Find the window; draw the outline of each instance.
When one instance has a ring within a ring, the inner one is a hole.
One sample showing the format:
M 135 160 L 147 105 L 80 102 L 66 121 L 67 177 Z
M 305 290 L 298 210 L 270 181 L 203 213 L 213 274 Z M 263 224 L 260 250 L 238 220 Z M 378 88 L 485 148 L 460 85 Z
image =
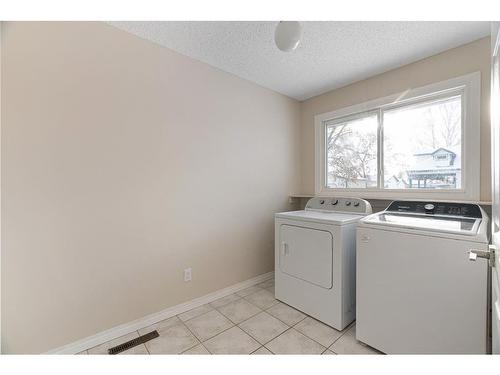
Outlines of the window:
M 405 106 L 383 112 L 384 180 L 384 188 L 391 189 L 459 189 L 461 185 L 461 154 L 462 112 L 461 108 L 462 96 L 450 94 L 445 99 L 425 101 L 416 105 Z
M 359 196 L 404 198 L 433 197 L 451 199 L 478 199 L 479 185 L 479 72 L 473 74 L 406 92 L 402 95 L 391 96 L 326 114 L 316 116 L 316 193 L 337 193 L 341 191 Z
M 349 118 L 327 124 L 326 129 L 327 161 L 327 187 L 344 188 L 377 187 L 377 138 L 378 118 L 378 114 L 370 114 L 360 117 Z

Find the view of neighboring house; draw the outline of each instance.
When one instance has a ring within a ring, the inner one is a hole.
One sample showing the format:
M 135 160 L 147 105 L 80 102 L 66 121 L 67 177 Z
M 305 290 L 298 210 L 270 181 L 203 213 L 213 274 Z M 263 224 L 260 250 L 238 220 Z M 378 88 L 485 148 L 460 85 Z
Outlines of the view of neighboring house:
M 456 147 L 440 148 L 420 152 L 413 155 L 413 163 L 403 172 L 403 176 L 391 175 L 385 176 L 384 187 L 391 189 L 425 188 L 430 189 L 441 189 L 445 188 L 452 189 L 460 188 L 461 174 L 460 146 Z M 377 175 L 368 175 L 367 178 L 360 178 L 348 179 L 348 185 L 345 177 L 331 174 L 328 182 L 329 186 L 334 187 L 364 188 L 372 186 L 376 187 Z
M 461 174 L 461 169 L 460 150 L 453 148 L 439 148 L 426 152 L 422 152 L 414 155 L 414 164 L 407 170 L 408 188 L 460 188 Z

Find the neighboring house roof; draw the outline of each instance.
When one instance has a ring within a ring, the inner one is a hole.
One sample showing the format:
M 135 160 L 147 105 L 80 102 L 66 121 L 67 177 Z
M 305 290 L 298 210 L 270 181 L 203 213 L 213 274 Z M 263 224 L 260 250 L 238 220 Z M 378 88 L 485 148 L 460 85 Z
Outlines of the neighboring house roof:
M 425 173 L 429 174 L 430 173 L 440 174 L 447 173 L 455 173 L 461 169 L 460 145 L 459 147 L 439 148 L 414 154 L 414 160 L 412 165 L 408 169 L 408 173 L 412 174 Z M 451 158 L 444 160 L 435 160 L 434 155 L 438 153 L 447 153 L 451 155 Z
M 432 155 L 442 150 L 452 154 L 456 155 L 456 153 L 446 148 L 440 147 L 436 149 L 425 150 L 427 151 L 422 151 L 418 153 L 415 153 L 414 156 Z

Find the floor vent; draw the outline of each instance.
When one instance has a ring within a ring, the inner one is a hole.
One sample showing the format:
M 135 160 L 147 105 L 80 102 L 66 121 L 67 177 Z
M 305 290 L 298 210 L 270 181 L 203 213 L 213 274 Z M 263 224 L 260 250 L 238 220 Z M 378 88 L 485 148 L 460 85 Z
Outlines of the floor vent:
M 137 338 L 131 340 L 124 343 L 108 349 L 108 354 L 114 355 L 144 343 L 153 339 L 159 337 L 159 333 L 155 330 L 153 331 L 148 333 L 144 335 L 142 335 Z

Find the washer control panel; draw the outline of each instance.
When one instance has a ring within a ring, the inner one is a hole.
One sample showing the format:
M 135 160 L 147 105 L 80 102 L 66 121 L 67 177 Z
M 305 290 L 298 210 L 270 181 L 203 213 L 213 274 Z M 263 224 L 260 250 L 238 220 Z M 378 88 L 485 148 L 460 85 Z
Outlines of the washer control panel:
M 357 198 L 331 197 L 314 197 L 309 200 L 306 205 L 306 210 L 324 211 L 339 212 L 343 212 L 370 214 L 373 211 L 369 202 L 365 200 Z
M 432 202 L 410 201 L 393 201 L 385 211 L 415 213 L 419 214 L 438 215 L 455 216 L 475 218 L 482 218 L 481 210 L 478 205 L 465 203 L 443 202 Z

